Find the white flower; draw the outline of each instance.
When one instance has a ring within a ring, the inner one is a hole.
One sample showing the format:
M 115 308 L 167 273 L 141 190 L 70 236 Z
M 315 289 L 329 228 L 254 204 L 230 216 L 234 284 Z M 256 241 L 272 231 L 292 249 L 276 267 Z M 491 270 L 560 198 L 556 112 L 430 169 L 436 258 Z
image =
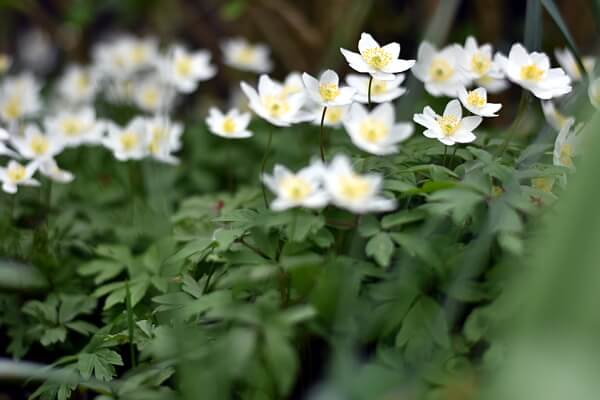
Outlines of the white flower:
M 343 121 L 346 117 L 348 113 L 350 106 L 346 105 L 347 106 L 340 106 L 328 107 L 323 121 L 323 126 L 334 127 L 340 127 Z M 323 115 L 323 111 L 324 107 L 316 107 L 313 112 L 314 114 L 313 124 L 320 125 Z
M 409 60 L 399 59 L 400 49 L 400 44 L 393 42 L 381 47 L 370 34 L 362 32 L 358 45 L 359 54 L 342 48 L 341 52 L 351 67 L 358 72 L 370 74 L 374 78 L 380 80 L 394 80 L 396 74 L 401 73 L 409 69 L 415 64 L 415 60 Z
M 456 97 L 459 90 L 469 84 L 469 80 L 460 67 L 459 63 L 463 56 L 463 50 L 460 46 L 456 44 L 448 46 L 439 51 L 429 43 L 425 41 L 419 47 L 418 52 L 417 63 L 413 66 L 412 71 L 416 78 L 423 82 L 428 93 L 434 96 L 443 96 Z
M 58 94 L 70 104 L 77 105 L 92 102 L 98 88 L 98 78 L 96 73 L 91 68 L 74 65 L 70 65 L 58 83 Z
M 497 117 L 497 112 L 502 108 L 502 104 L 496 103 L 488 103 L 487 98 L 487 91 L 483 87 L 468 91 L 463 87 L 459 92 L 459 98 L 464 107 L 472 113 L 484 117 Z
M 62 111 L 53 116 L 47 117 L 44 121 L 44 126 L 47 132 L 54 136 L 58 137 L 67 147 L 76 147 L 83 144 L 96 144 L 101 142 L 105 127 L 104 123 L 96 120 L 94 108 L 86 107 L 76 111 Z
M 554 165 L 567 167 L 571 169 L 574 169 L 573 157 L 579 154 L 580 141 L 580 137 L 577 133 L 577 129 L 573 129 L 574 123 L 574 119 L 568 119 L 561 129 L 556 139 L 553 154 L 553 161 Z
M 0 127 L 0 155 L 7 155 L 11 157 L 18 158 L 19 156 L 18 154 L 6 146 L 4 142 L 10 138 L 10 134 L 4 129 Z
M 423 133 L 426 137 L 436 139 L 446 145 L 453 145 L 456 143 L 467 143 L 472 142 L 477 139 L 473 132 L 480 124 L 483 119 L 479 116 L 469 116 L 462 119 L 462 109 L 459 100 L 452 100 L 446 106 L 442 116 L 438 115 L 428 105 L 421 114 L 415 114 L 413 120 L 417 123 L 427 128 Z
M 372 80 L 371 85 L 371 103 L 382 103 L 392 101 L 406 93 L 406 88 L 401 86 L 400 86 L 405 79 L 405 74 L 400 74 L 390 81 L 386 81 L 375 79 Z M 348 85 L 356 90 L 354 100 L 361 103 L 368 103 L 368 91 L 370 78 L 356 74 L 350 74 L 345 78 Z
M 563 95 L 571 91 L 571 80 L 561 68 L 550 68 L 550 63 L 549 59 L 545 54 L 537 52 L 528 53 L 526 49 L 520 44 L 514 44 L 511 49 L 508 58 L 499 55 L 498 59 L 507 77 L 513 82 L 530 91 L 537 97 L 541 99 L 546 100 Z
M 354 213 L 381 212 L 393 210 L 396 206 L 396 202 L 394 200 L 381 197 L 378 195 L 382 184 L 382 179 L 380 175 L 374 174 L 360 175 L 353 171 L 350 161 L 346 156 L 340 155 L 336 155 L 325 172 L 324 179 L 325 187 L 331 199 L 332 203 L 341 208 L 346 209 Z
M 33 161 L 24 166 L 14 160 L 10 160 L 6 167 L 0 167 L 0 180 L 2 183 L 2 189 L 7 193 L 13 194 L 17 192 L 17 188 L 19 185 L 34 186 L 38 186 L 39 182 L 32 177 L 38 167 L 38 163 Z
M 204 50 L 189 52 L 182 46 L 175 46 L 165 60 L 161 63 L 161 67 L 165 80 L 173 84 L 180 92 L 187 93 L 193 92 L 197 88 L 199 81 L 205 81 L 213 77 L 217 71 L 215 66 L 210 63 L 211 55 L 208 51 Z
M 272 69 L 272 64 L 270 60 L 270 50 L 265 44 L 250 44 L 245 38 L 233 38 L 224 41 L 221 45 L 223 55 L 224 63 L 229 66 L 240 70 L 258 73 L 269 73 Z
M 44 160 L 40 162 L 39 166 L 39 170 L 41 174 L 49 178 L 54 181 L 61 183 L 68 183 L 74 180 L 74 176 L 71 172 L 61 169 L 57 164 L 54 158 L 50 158 Z
M 24 158 L 39 161 L 46 160 L 55 156 L 61 152 L 64 148 L 64 143 L 56 136 L 43 134 L 37 125 L 26 125 L 23 135 L 13 135 L 11 138 L 11 143 L 13 146 Z
M 13 60 L 11 56 L 5 53 L 0 53 L 0 75 L 2 75 L 6 73 L 10 68 L 12 66 Z
M 580 70 L 579 66 L 572 52 L 567 48 L 561 49 L 555 49 L 555 56 L 559 64 L 563 69 L 569 76 L 573 81 L 580 81 L 582 78 L 582 74 Z M 594 71 L 595 61 L 594 57 L 582 57 L 582 62 L 585 68 L 588 73 Z
M 108 42 L 98 44 L 93 50 L 94 66 L 104 74 L 112 78 L 122 79 L 130 77 L 133 74 L 153 67 L 158 59 L 158 48 L 157 41 L 152 38 L 138 38 L 131 36 L 119 36 Z
M 370 112 L 361 104 L 354 104 L 351 109 L 348 116 L 344 121 L 344 126 L 354 144 L 359 148 L 369 153 L 377 155 L 385 155 L 395 153 L 399 150 L 397 144 L 409 138 L 412 134 L 414 129 L 412 123 L 395 123 L 395 114 L 394 107 L 389 103 L 384 103 L 379 105 Z
M 592 104 L 596 109 L 600 109 L 600 78 L 597 78 L 590 82 L 588 89 L 588 94 L 590 101 Z
M 283 166 L 279 165 L 275 165 L 273 175 L 263 174 L 262 179 L 266 186 L 277 196 L 270 206 L 272 210 L 279 211 L 295 207 L 317 208 L 321 208 L 327 205 L 328 201 L 327 193 L 322 188 L 322 182 L 324 169 L 321 163 L 317 162 L 313 162 L 310 166 L 302 169 L 296 173 L 293 173 Z
M 286 77 L 283 83 L 283 94 L 288 96 L 294 94 L 303 93 L 305 89 L 301 74 L 298 72 L 290 72 Z
M 38 83 L 32 74 L 25 73 L 15 77 L 7 77 L 0 88 L 0 118 L 9 123 L 15 122 L 23 118 L 34 114 L 40 110 L 41 106 L 41 101 L 39 95 L 40 88 Z
M 467 78 L 474 81 L 477 85 L 483 87 L 492 93 L 496 93 L 508 87 L 508 83 L 505 78 L 500 65 L 494 59 L 493 50 L 491 44 L 484 44 L 479 46 L 475 38 L 470 35 L 466 40 L 463 53 L 459 65 L 466 74 Z
M 332 70 L 327 70 L 322 73 L 319 80 L 306 73 L 303 73 L 302 77 L 307 93 L 313 101 L 320 105 L 325 107 L 340 106 L 351 104 L 355 93 L 355 89 L 348 87 L 339 87 L 339 78 L 336 72 Z
M 248 113 L 241 113 L 236 109 L 231 109 L 225 114 L 213 107 L 209 111 L 209 115 L 206 119 L 206 122 L 211 132 L 218 136 L 231 139 L 238 139 L 251 137 L 254 134 L 247 129 L 252 116 Z
M 246 83 L 241 81 L 241 87 L 244 93 L 249 100 L 249 107 L 258 115 L 272 124 L 278 126 L 289 126 L 295 123 L 303 121 L 307 119 L 306 115 L 300 111 L 305 101 L 305 94 L 301 92 L 290 95 L 286 95 L 283 91 L 283 86 L 270 78 L 266 75 L 260 75 L 258 86 L 258 91 Z
M 148 149 L 150 155 L 157 160 L 176 165 L 179 161 L 172 153 L 181 149 L 181 136 L 183 132 L 183 127 L 180 123 L 172 122 L 168 117 L 156 116 L 154 117 L 145 119 Z
M 574 119 L 571 117 L 567 117 L 560 113 L 552 101 L 542 101 L 542 109 L 546 120 L 556 131 L 560 131 L 569 120 Z
M 27 70 L 31 70 L 38 74 L 45 74 L 51 70 L 56 63 L 58 54 L 57 49 L 54 45 L 49 34 L 40 29 L 35 28 L 27 31 L 16 36 L 18 57 L 20 62 Z
M 175 98 L 175 92 L 167 89 L 165 83 L 161 81 L 158 76 L 151 75 L 136 83 L 133 95 L 134 102 L 141 110 L 151 113 L 155 113 L 161 111 L 165 111 L 169 110 Z
M 116 158 L 121 161 L 124 161 L 132 159 L 137 160 L 144 158 L 148 152 L 149 142 L 147 132 L 147 127 L 145 119 L 141 117 L 136 117 L 124 127 L 121 127 L 112 123 L 108 125 L 108 135 L 104 138 L 102 142 L 104 146 L 111 150 Z

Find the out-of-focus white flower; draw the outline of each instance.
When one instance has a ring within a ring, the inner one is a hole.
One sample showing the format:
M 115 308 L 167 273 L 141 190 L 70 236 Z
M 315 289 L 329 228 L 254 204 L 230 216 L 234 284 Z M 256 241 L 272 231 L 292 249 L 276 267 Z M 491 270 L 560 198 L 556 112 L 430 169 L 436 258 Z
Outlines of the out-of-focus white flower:
M 138 38 L 131 36 L 120 36 L 108 41 L 98 44 L 93 50 L 94 67 L 103 74 L 109 77 L 119 79 L 125 79 L 140 71 L 153 68 L 158 58 L 158 46 L 157 41 L 153 38 Z
M 350 161 L 346 156 L 340 155 L 336 155 L 328 167 L 324 175 L 324 182 L 326 190 L 330 197 L 332 203 L 339 207 L 359 214 L 371 212 L 383 212 L 393 210 L 396 206 L 396 202 L 391 199 L 387 199 L 378 195 L 382 184 L 382 179 L 380 175 L 376 174 L 359 175 L 352 168 Z
M 370 112 L 362 104 L 354 104 L 344 122 L 344 126 L 354 144 L 359 148 L 369 153 L 377 155 L 386 155 L 398 152 L 398 143 L 402 142 L 409 138 L 412 134 L 414 129 L 412 123 L 395 123 L 395 114 L 394 107 L 389 103 L 384 103 L 379 105 Z
M 0 75 L 6 74 L 12 65 L 13 61 L 12 57 L 9 55 L 4 53 L 0 53 Z
M 307 93 L 313 101 L 320 105 L 325 107 L 340 106 L 351 104 L 355 93 L 355 89 L 348 87 L 339 87 L 339 78 L 336 72 L 332 70 L 327 70 L 321 74 L 319 80 L 308 74 L 304 73 L 302 77 Z
M 19 185 L 32 186 L 39 186 L 39 182 L 32 177 L 38 167 L 38 163 L 33 161 L 24 166 L 14 160 L 10 160 L 6 167 L 0 167 L 0 180 L 2 183 L 2 188 L 6 193 L 15 194 Z
M 555 104 L 551 101 L 542 101 L 542 107 L 543 113 L 548 124 L 553 127 L 556 131 L 560 131 L 568 121 L 575 118 L 572 117 L 566 117 L 556 108 Z
M 299 93 L 303 93 L 305 89 L 301 74 L 297 72 L 290 72 L 286 77 L 283 83 L 283 94 L 287 96 Z
M 160 161 L 176 165 L 180 161 L 171 153 L 178 151 L 181 147 L 181 136 L 183 132 L 183 127 L 181 124 L 171 121 L 168 117 L 157 116 L 145 119 L 148 148 L 149 154 L 154 158 Z
M 434 96 L 443 96 L 456 97 L 459 90 L 469 84 L 469 79 L 461 68 L 459 63 L 463 56 L 463 49 L 457 44 L 450 45 L 438 51 L 435 47 L 428 42 L 424 41 L 419 47 L 418 52 L 417 63 L 413 66 L 412 71 L 416 78 L 422 81 L 425 85 L 427 92 Z
M 11 143 L 13 146 L 24 158 L 32 160 L 41 161 L 52 158 L 61 152 L 64 147 L 64 143 L 57 136 L 47 135 L 41 132 L 41 131 L 37 125 L 30 124 L 26 126 L 23 135 L 13 135 L 11 138 Z
M 400 74 L 390 81 L 386 81 L 375 79 L 372 80 L 371 85 L 371 103 L 382 103 L 392 101 L 406 93 L 406 88 L 400 86 L 405 79 L 405 74 Z M 368 103 L 368 94 L 370 78 L 356 74 L 350 74 L 345 78 L 348 85 L 356 90 L 354 100 L 361 103 Z
M 258 86 L 258 91 L 246 83 L 241 81 L 241 87 L 244 93 L 249 98 L 249 107 L 258 115 L 272 124 L 278 126 L 289 126 L 295 123 L 304 121 L 312 117 L 303 113 L 301 109 L 305 102 L 305 94 L 300 92 L 290 95 L 284 93 L 282 85 L 274 81 L 266 75 L 260 75 Z
M 205 81 L 213 77 L 217 71 L 215 66 L 210 63 L 211 59 L 211 54 L 205 50 L 190 52 L 181 46 L 174 46 L 170 53 L 161 64 L 164 79 L 168 82 L 172 83 L 180 92 L 187 93 L 193 92 L 197 88 L 199 81 Z
M 209 111 L 209 116 L 205 119 L 210 131 L 215 135 L 230 139 L 239 139 L 251 137 L 253 133 L 247 129 L 251 119 L 250 113 L 241 113 L 236 109 L 231 109 L 225 114 L 216 108 L 212 107 Z
M 39 74 L 44 74 L 50 71 L 56 63 L 57 59 L 57 50 L 48 34 L 38 29 L 32 29 L 17 37 L 17 51 L 18 57 L 27 69 L 34 71 Z
M 128 104 L 134 101 L 135 96 L 136 84 L 136 80 L 132 78 L 131 79 L 127 78 L 122 79 L 114 79 L 107 81 L 104 89 L 106 94 L 107 99 L 112 102 Z
M 54 181 L 61 183 L 68 183 L 74 180 L 74 176 L 71 172 L 61 169 L 56 162 L 54 158 L 50 158 L 44 160 L 40 162 L 39 166 L 39 170 L 41 174 L 49 178 Z
M 141 117 L 136 117 L 128 123 L 125 127 L 121 127 L 115 124 L 108 124 L 108 135 L 104 138 L 102 142 L 105 147 L 111 150 L 116 158 L 121 161 L 131 160 L 129 159 L 138 160 L 144 158 L 148 153 L 149 144 L 146 120 Z
M 466 74 L 467 78 L 473 81 L 477 85 L 483 87 L 491 93 L 496 93 L 501 91 L 508 87 L 508 83 L 505 78 L 500 65 L 494 60 L 493 49 L 490 44 L 484 44 L 479 46 L 475 38 L 470 35 L 466 40 L 463 53 L 459 65 Z
M 390 43 L 384 46 L 380 46 L 378 42 L 369 34 L 363 32 L 358 43 L 359 54 L 342 48 L 341 52 L 351 67 L 358 72 L 370 74 L 374 79 L 383 80 L 394 80 L 396 74 L 409 70 L 415 64 L 415 60 L 409 60 L 399 59 L 400 49 L 400 45 L 395 42 Z
M 417 123 L 427 128 L 423 133 L 426 137 L 436 139 L 446 145 L 453 145 L 456 143 L 470 143 L 477 139 L 473 132 L 482 122 L 481 116 L 474 116 L 462 117 L 462 108 L 459 100 L 452 100 L 447 105 L 442 116 L 436 114 L 428 105 L 424 110 L 422 114 L 415 114 L 413 120 Z
M 171 107 L 175 98 L 175 92 L 166 88 L 164 83 L 157 76 L 151 75 L 136 83 L 133 95 L 134 103 L 141 109 L 150 113 L 156 113 L 162 111 L 168 111 Z
M 321 208 L 327 205 L 328 199 L 327 193 L 323 190 L 322 185 L 324 169 L 320 162 L 313 162 L 310 166 L 302 169 L 296 173 L 293 173 L 283 166 L 279 165 L 275 166 L 273 175 L 263 174 L 262 179 L 266 186 L 277 196 L 270 206 L 274 211 L 280 211 L 294 207 Z
M 472 113 L 484 117 L 497 117 L 497 112 L 502 108 L 502 104 L 496 103 L 488 103 L 487 98 L 487 93 L 486 89 L 480 87 L 473 90 L 468 91 L 463 87 L 459 92 L 459 98 L 464 107 Z
M 86 107 L 75 111 L 62 111 L 53 116 L 47 117 L 44 121 L 45 130 L 52 136 L 57 136 L 66 147 L 76 147 L 83 144 L 96 144 L 101 142 L 105 128 L 105 124 L 97 120 L 94 109 L 90 107 Z
M 233 38 L 224 41 L 221 45 L 224 63 L 229 66 L 240 70 L 258 73 L 269 73 L 272 69 L 272 64 L 270 60 L 270 49 L 264 44 L 252 44 L 243 38 Z
M 577 129 L 573 128 L 575 123 L 574 119 L 568 119 L 566 123 L 562 127 L 556 139 L 553 154 L 553 161 L 554 165 L 567 167 L 571 169 L 575 169 L 573 158 L 579 154 L 581 137 L 578 134 Z
M 348 113 L 350 106 L 346 105 L 347 106 L 342 106 L 328 107 L 323 121 L 324 126 L 332 127 L 336 128 L 341 126 L 343 121 L 346 117 Z M 320 125 L 323 115 L 323 111 L 324 107 L 316 107 L 313 112 L 314 114 L 313 124 Z
M 555 56 L 559 64 L 563 69 L 569 76 L 573 81 L 580 81 L 582 78 L 582 74 L 578 64 L 572 52 L 567 48 L 562 49 L 555 49 Z M 595 58 L 588 56 L 582 58 L 582 62 L 585 69 L 587 73 L 594 71 L 595 62 Z
M 592 104 L 596 109 L 600 109 L 600 78 L 596 78 L 590 82 L 588 89 L 588 94 L 590 101 Z
M 11 149 L 7 147 L 4 141 L 9 140 L 10 136 L 10 134 L 4 129 L 0 127 L 0 155 L 7 155 L 15 158 L 19 157 L 19 155 Z
M 70 104 L 75 105 L 90 103 L 96 94 L 98 86 L 98 77 L 94 70 L 90 68 L 77 65 L 70 65 L 58 83 L 58 92 L 60 96 Z
M 40 88 L 38 82 L 31 74 L 25 73 L 14 77 L 7 77 L 0 88 L 0 118 L 6 122 L 12 123 L 34 114 L 40 110 L 41 105 L 39 94 Z
M 507 77 L 513 82 L 530 91 L 537 97 L 541 99 L 546 100 L 569 93 L 572 89 L 571 84 L 571 80 L 561 68 L 550 68 L 550 62 L 548 57 L 543 53 L 536 52 L 528 53 L 526 49 L 520 44 L 514 44 L 511 49 L 508 58 L 500 55 L 499 54 L 498 59 Z

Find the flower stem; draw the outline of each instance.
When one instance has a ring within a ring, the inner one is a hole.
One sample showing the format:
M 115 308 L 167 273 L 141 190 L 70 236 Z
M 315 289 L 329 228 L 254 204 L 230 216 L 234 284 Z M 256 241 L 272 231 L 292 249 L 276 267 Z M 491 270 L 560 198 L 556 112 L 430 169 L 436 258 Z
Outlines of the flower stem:
M 451 156 L 450 162 L 450 166 L 451 168 L 454 163 L 455 155 L 457 151 L 458 147 L 458 145 L 455 145 Z
M 447 154 L 448 150 L 448 146 L 446 145 L 444 145 L 443 163 L 443 166 L 446 167 Z
M 370 76 L 368 86 L 368 103 L 369 109 L 371 106 L 371 90 L 372 86 L 373 78 L 374 77 Z
M 327 110 L 327 107 L 325 106 L 322 113 L 320 125 L 320 151 L 321 159 L 324 163 L 325 161 L 324 146 L 324 122 Z
M 509 128 L 509 131 L 505 138 L 505 139 L 500 148 L 498 155 L 499 159 L 507 149 L 513 137 L 515 132 L 520 125 L 522 120 L 526 113 L 528 106 L 528 97 L 527 93 L 523 92 L 520 101 L 518 109 L 517 114 L 513 123 Z
M 269 133 L 268 140 L 264 155 L 261 164 L 261 171 L 260 175 L 262 191 L 264 202 L 265 208 L 269 207 L 268 206 L 268 202 L 265 184 L 262 180 L 263 174 L 264 176 L 266 164 L 271 147 L 272 141 L 272 137 L 273 129 L 269 129 Z

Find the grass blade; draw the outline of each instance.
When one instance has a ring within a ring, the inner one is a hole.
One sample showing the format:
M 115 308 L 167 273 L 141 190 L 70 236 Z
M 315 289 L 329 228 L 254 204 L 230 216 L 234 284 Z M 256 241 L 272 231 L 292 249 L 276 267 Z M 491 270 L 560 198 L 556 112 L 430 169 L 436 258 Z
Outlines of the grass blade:
M 525 21 L 524 38 L 524 44 L 528 51 L 540 50 L 541 46 L 542 28 L 543 25 L 542 20 L 540 0 L 527 0 Z

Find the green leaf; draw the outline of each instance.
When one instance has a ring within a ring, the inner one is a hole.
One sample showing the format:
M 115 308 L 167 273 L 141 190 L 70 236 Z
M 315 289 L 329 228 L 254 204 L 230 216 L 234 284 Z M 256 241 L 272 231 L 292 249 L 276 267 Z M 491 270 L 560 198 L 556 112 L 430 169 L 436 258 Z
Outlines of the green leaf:
M 125 269 L 125 265 L 119 261 L 100 259 L 96 259 L 83 264 L 77 269 L 78 273 L 83 276 L 91 276 L 96 275 L 94 279 L 94 284 L 101 284 L 117 276 Z
M 381 222 L 382 228 L 387 229 L 397 227 L 419 221 L 423 220 L 426 216 L 426 211 L 419 209 L 413 209 L 411 210 L 402 210 L 395 213 L 384 216 Z
M 123 362 L 120 355 L 115 351 L 107 349 L 102 349 L 94 353 L 80 353 L 78 356 L 77 368 L 84 379 L 89 379 L 93 374 L 96 379 L 103 381 L 110 381 L 116 374 L 114 366 L 122 366 Z
M 380 224 L 376 217 L 369 215 L 364 215 L 359 220 L 358 233 L 363 237 L 370 237 L 376 235 L 380 230 Z
M 368 242 L 365 250 L 367 255 L 374 258 L 380 266 L 387 267 L 389 266 L 394 250 L 394 244 L 390 237 L 390 235 L 384 232 L 380 232 L 371 238 Z
M 294 349 L 283 334 L 277 330 L 272 328 L 266 330 L 264 336 L 264 345 L 262 349 L 267 366 L 275 381 L 278 391 L 282 395 L 286 395 L 290 390 L 295 379 L 296 373 L 298 369 L 298 360 Z
M 60 326 L 58 327 L 53 327 L 45 329 L 43 334 L 40 339 L 40 343 L 44 346 L 48 346 L 60 342 L 64 342 L 66 338 L 67 332 L 65 327 Z

